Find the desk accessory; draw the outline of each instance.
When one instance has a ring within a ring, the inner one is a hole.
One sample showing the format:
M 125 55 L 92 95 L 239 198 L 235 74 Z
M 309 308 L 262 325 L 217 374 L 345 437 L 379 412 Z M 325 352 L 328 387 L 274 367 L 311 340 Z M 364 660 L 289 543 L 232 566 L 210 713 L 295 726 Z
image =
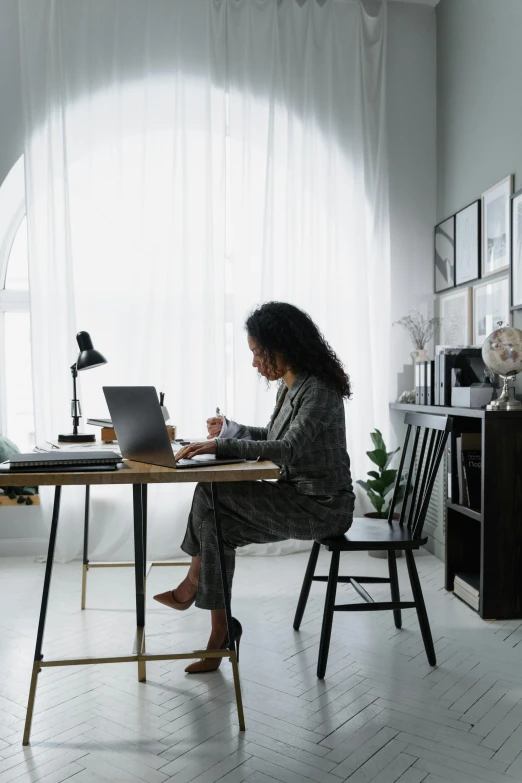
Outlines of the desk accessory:
M 509 380 L 513 379 L 522 369 L 522 331 L 510 326 L 503 326 L 503 321 L 498 321 L 498 328 L 487 337 L 482 347 L 482 356 L 485 364 L 492 372 L 499 375 L 503 380 L 503 388 L 500 396 L 488 404 L 487 410 L 502 411 L 521 411 L 522 403 L 518 400 L 509 396 L 508 387 Z
M 73 397 L 71 405 L 71 412 L 73 423 L 73 433 L 59 434 L 58 441 L 63 442 L 95 442 L 95 434 L 78 433 L 78 428 L 81 412 L 80 400 L 77 398 L 76 381 L 78 372 L 108 363 L 103 355 L 93 348 L 93 344 L 89 334 L 84 331 L 80 331 L 76 337 L 80 352 L 76 361 L 71 367 L 71 371 L 73 380 Z

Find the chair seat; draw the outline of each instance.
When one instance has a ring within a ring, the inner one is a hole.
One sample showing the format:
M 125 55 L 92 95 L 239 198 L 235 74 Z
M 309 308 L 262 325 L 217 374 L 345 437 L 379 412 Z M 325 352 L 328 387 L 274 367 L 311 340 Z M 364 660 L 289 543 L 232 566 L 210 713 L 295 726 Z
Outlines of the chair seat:
M 397 522 L 390 526 L 386 519 L 362 518 L 354 518 L 350 529 L 342 536 L 325 538 L 318 542 L 326 547 L 328 551 L 371 550 L 389 549 L 391 550 L 416 549 L 427 543 L 428 538 L 414 538 L 411 531 L 405 526 L 401 527 Z

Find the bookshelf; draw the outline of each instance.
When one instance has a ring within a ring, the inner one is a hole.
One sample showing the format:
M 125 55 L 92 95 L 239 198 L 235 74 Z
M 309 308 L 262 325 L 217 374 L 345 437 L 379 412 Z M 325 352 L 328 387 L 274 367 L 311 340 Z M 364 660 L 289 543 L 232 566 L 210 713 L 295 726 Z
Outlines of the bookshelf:
M 518 619 L 522 617 L 522 412 L 499 412 L 474 409 L 392 403 L 389 408 L 396 411 L 414 411 L 453 416 L 454 428 L 449 441 L 445 467 L 448 477 L 448 485 L 456 490 L 446 501 L 445 572 L 445 588 L 453 591 L 455 576 L 479 589 L 478 615 L 486 619 Z M 481 495 L 480 511 L 458 504 L 456 450 L 456 440 L 463 432 L 480 433 L 482 438 Z

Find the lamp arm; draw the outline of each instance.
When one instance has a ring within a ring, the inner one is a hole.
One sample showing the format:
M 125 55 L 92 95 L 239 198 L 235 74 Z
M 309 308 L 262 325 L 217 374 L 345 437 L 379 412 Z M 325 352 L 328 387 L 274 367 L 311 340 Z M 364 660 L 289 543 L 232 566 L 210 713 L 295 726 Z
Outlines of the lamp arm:
M 78 427 L 81 415 L 81 408 L 80 403 L 77 397 L 76 380 L 78 374 L 76 364 L 75 362 L 71 367 L 71 371 L 73 380 L 73 397 L 71 405 L 71 414 L 73 421 L 73 434 L 76 435 L 78 434 Z

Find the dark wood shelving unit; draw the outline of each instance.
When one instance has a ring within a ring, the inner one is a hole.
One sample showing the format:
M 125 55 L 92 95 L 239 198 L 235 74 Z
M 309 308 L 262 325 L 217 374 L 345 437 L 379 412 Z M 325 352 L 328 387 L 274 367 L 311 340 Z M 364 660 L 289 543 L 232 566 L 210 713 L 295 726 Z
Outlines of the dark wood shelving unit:
M 453 416 L 454 426 L 449 443 L 449 458 L 446 454 L 446 471 L 451 477 L 452 488 L 457 489 L 456 457 L 455 439 L 463 432 L 476 432 L 482 435 L 482 471 L 481 510 L 477 511 L 453 502 L 458 493 L 446 500 L 445 571 L 445 588 L 453 591 L 455 573 L 476 574 L 479 581 L 480 599 L 479 616 L 489 619 L 522 619 L 522 412 L 499 412 L 474 409 L 392 403 L 390 409 L 398 411 L 412 411 Z
M 479 522 L 483 521 L 481 512 L 477 511 L 465 506 L 459 504 L 453 503 L 448 500 L 446 503 L 447 508 L 451 509 L 459 513 L 461 513 Z

